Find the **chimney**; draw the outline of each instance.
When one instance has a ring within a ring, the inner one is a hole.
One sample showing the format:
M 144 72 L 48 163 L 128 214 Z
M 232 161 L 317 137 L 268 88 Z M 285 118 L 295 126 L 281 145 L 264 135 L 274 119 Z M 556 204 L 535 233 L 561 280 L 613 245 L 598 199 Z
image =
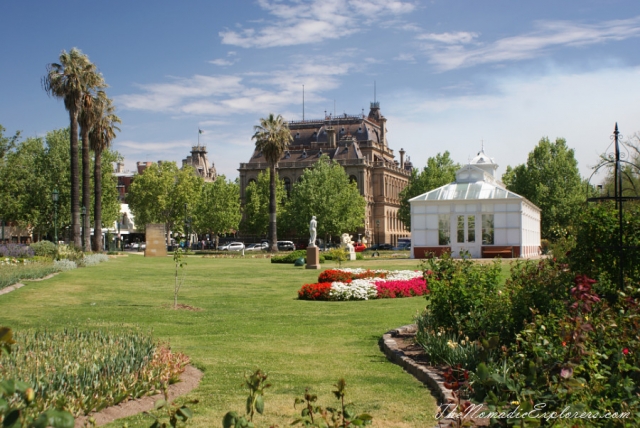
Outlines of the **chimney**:
M 329 148 L 333 148 L 337 147 L 336 142 L 336 130 L 332 127 L 334 126 L 329 126 L 326 128 L 327 136 L 328 134 L 328 138 Z
M 117 162 L 116 165 L 116 173 L 123 173 L 124 171 L 124 164 L 121 162 Z
M 380 118 L 381 134 L 381 143 L 385 146 L 387 145 L 386 140 L 386 118 L 382 117 Z
M 138 174 L 142 174 L 146 168 L 150 166 L 153 163 L 151 162 L 137 162 L 137 168 Z
M 406 152 L 405 152 L 403 148 L 401 148 L 399 152 L 400 154 L 400 168 L 403 169 L 404 169 L 405 164 L 404 160 L 404 156 Z

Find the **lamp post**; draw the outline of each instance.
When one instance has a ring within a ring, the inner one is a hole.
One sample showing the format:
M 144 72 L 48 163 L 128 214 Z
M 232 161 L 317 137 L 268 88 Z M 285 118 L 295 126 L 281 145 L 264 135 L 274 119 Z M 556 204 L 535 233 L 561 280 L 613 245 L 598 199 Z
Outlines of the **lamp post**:
M 379 247 L 380 243 L 379 238 L 380 220 L 378 220 L 380 219 L 376 220 L 376 243 Z
M 188 222 L 187 218 L 188 208 L 188 203 L 185 203 L 185 213 L 184 224 L 185 244 L 185 249 L 188 249 Z
M 57 189 L 54 189 L 52 193 L 52 198 L 54 205 L 54 238 L 55 244 L 57 247 L 58 243 L 57 222 L 57 212 L 59 197 L 59 193 Z M 4 233 L 3 234 L 3 240 L 4 238 Z M 3 231 L 4 232 L 4 228 Z
M 82 219 L 82 248 L 83 252 L 86 251 L 85 244 L 85 226 L 84 228 L 85 223 L 86 211 L 86 207 L 84 206 L 83 205 L 81 213 Z

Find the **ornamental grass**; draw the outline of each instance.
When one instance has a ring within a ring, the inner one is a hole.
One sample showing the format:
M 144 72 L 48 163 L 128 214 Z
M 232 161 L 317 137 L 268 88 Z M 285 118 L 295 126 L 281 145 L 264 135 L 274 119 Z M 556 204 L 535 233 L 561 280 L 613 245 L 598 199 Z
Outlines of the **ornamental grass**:
M 137 331 L 120 332 L 100 331 L 80 331 L 75 329 L 58 332 L 44 331 L 15 332 L 13 351 L 0 357 L 0 378 L 20 380 L 32 384 L 35 391 L 34 405 L 29 408 L 35 415 L 46 409 L 62 406 L 75 416 L 85 415 L 119 403 L 128 399 L 136 398 L 161 390 L 162 386 L 176 382 L 190 360 L 181 353 L 172 353 L 167 345 L 156 345 L 150 336 Z

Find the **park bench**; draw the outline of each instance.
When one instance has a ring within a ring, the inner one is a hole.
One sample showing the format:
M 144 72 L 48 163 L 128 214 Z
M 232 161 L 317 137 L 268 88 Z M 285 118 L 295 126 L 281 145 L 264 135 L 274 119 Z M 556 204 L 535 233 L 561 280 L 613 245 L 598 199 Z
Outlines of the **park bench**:
M 498 246 L 494 247 L 487 247 L 482 249 L 482 258 L 493 258 L 497 257 L 510 258 L 514 258 L 514 250 L 513 246 Z

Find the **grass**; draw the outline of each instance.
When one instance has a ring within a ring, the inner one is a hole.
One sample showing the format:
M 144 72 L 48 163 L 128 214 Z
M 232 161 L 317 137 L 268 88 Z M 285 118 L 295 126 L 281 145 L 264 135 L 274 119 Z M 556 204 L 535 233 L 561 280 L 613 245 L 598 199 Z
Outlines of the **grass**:
M 180 293 L 179 303 L 201 308 L 199 312 L 170 309 L 173 292 L 173 264 L 171 258 L 148 258 L 132 255 L 95 266 L 62 273 L 49 280 L 35 283 L 0 297 L 0 324 L 19 330 L 30 328 L 59 330 L 70 327 L 86 329 L 132 327 L 152 329 L 156 339 L 170 342 L 173 350 L 186 353 L 205 374 L 200 386 L 185 398 L 201 400 L 199 404 L 191 406 L 195 416 L 190 425 L 197 427 L 220 426 L 222 417 L 229 410 L 243 411 L 246 391 L 241 387 L 243 376 L 258 367 L 269 373 L 269 379 L 273 386 L 266 391 L 265 414 L 256 420 L 260 426 L 287 426 L 295 414 L 293 401 L 309 386 L 323 405 L 336 405 L 330 389 L 341 376 L 347 380 L 347 399 L 355 403 L 357 410 L 372 413 L 375 427 L 425 427 L 433 422 L 436 404 L 426 388 L 399 367 L 387 361 L 378 349 L 378 339 L 388 330 L 412 322 L 413 315 L 426 304 L 422 297 L 348 302 L 297 301 L 297 290 L 305 283 L 316 282 L 319 271 L 307 270 L 283 264 L 271 264 L 269 259 L 219 259 L 188 257 L 186 282 Z M 343 263 L 343 266 L 386 269 L 416 269 L 418 260 L 371 260 Z M 130 427 L 147 427 L 152 420 L 147 416 L 139 415 L 125 419 Z M 337 263 L 327 262 L 322 269 L 337 267 Z M 123 420 L 109 425 L 121 428 Z

